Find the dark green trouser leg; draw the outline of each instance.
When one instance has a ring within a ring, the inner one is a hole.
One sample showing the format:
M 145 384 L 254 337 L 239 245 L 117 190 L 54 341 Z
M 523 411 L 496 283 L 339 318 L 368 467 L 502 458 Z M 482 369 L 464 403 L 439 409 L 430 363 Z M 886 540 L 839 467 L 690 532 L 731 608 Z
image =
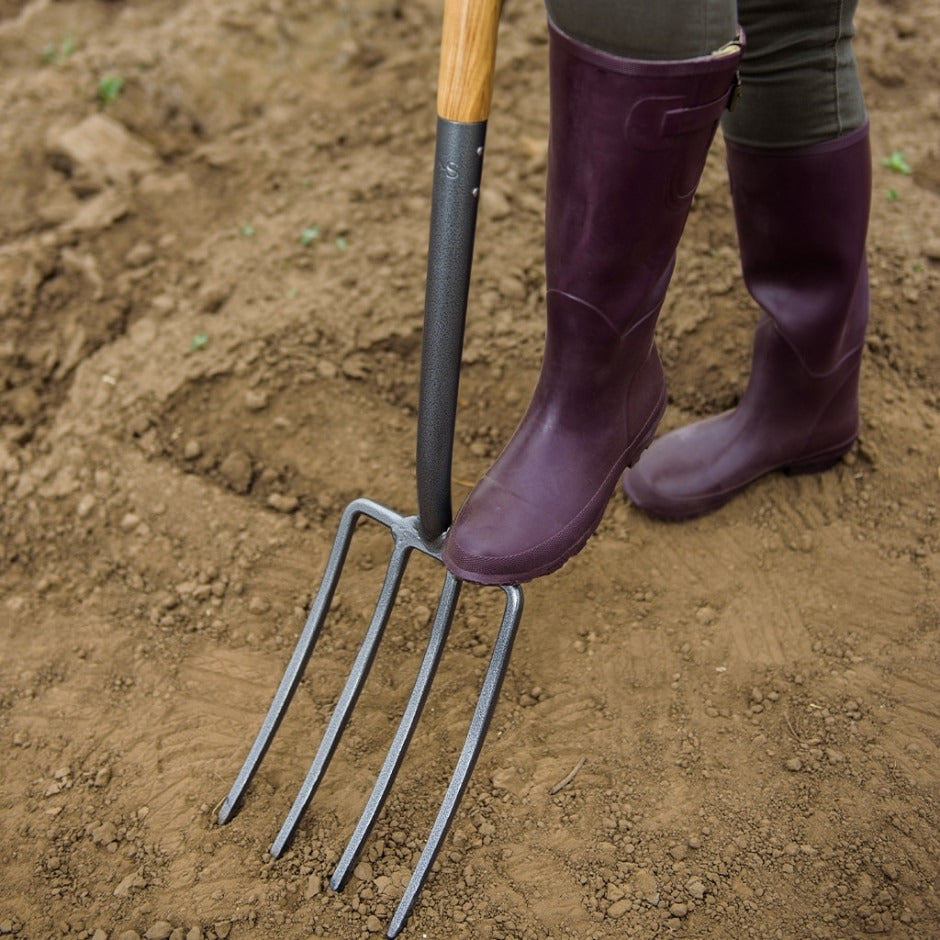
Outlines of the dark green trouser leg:
M 744 28 L 747 43 L 741 67 L 742 94 L 735 111 L 726 115 L 722 125 L 726 137 L 739 143 L 762 147 L 800 146 L 839 137 L 865 122 L 864 102 L 851 42 L 854 35 L 853 18 L 858 0 L 656 0 L 546 0 L 548 14 L 557 27 L 581 42 L 626 58 L 672 60 L 706 55 L 733 39 L 738 21 Z
M 852 44 L 854 33 L 853 19 L 858 0 L 738 0 L 738 17 L 747 37 L 747 48 L 741 65 L 742 93 L 736 109 L 722 120 L 723 135 L 736 143 L 762 147 L 790 147 L 818 143 L 839 137 L 861 126 L 867 117 Z
M 707 55 L 734 39 L 737 29 L 735 0 L 701 0 L 693 3 L 674 0 L 546 0 L 548 15 L 559 29 L 586 45 L 627 58 L 650 60 L 680 60 Z

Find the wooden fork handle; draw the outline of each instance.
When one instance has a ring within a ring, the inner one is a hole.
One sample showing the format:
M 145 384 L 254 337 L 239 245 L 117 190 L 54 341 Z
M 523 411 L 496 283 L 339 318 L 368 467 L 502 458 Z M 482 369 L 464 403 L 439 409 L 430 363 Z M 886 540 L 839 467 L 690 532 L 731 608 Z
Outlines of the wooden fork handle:
M 484 121 L 488 119 L 492 98 L 494 68 L 501 0 L 445 0 L 443 18 L 437 105 L 438 115 L 447 120 L 466 123 Z

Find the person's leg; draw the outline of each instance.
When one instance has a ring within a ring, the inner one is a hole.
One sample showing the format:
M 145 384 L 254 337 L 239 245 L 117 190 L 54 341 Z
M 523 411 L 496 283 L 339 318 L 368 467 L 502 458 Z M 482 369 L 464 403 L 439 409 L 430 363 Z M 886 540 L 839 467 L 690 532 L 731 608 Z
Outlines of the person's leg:
M 523 420 L 500 457 L 466 499 L 444 541 L 443 559 L 450 571 L 462 579 L 487 583 L 518 583 L 554 570 L 581 548 L 596 527 L 620 475 L 650 441 L 665 407 L 665 382 L 652 335 L 674 265 L 675 253 L 714 133 L 735 86 L 740 47 L 732 33 L 715 40 L 722 49 L 687 58 L 641 60 L 604 51 L 568 35 L 552 22 L 549 28 L 550 126 L 546 207 L 546 344 L 538 386 Z M 685 1 L 662 5 L 685 10 L 694 5 Z
M 651 514 L 668 519 L 686 519 L 716 509 L 757 478 L 771 471 L 814 472 L 835 463 L 853 444 L 859 429 L 859 370 L 869 310 L 869 297 L 865 246 L 871 190 L 871 165 L 866 114 L 850 44 L 854 3 L 831 0 L 741 0 L 741 15 L 750 45 L 741 67 L 742 91 L 737 111 L 723 118 L 727 155 L 744 281 L 763 312 L 756 328 L 750 381 L 736 409 L 673 432 L 656 441 L 623 478 L 625 490 L 634 503 Z
M 546 0 L 546 7 L 550 21 L 564 33 L 584 45 L 625 58 L 645 60 L 676 60 L 693 58 L 710 54 L 735 37 L 738 28 L 735 0 L 700 0 L 692 2 L 639 2 L 628 0 Z
M 748 43 L 741 65 L 742 93 L 735 109 L 723 118 L 722 129 L 725 140 L 761 148 L 795 147 L 824 142 L 844 135 L 866 123 L 866 111 L 852 44 L 857 0 L 739 0 L 739 17 Z

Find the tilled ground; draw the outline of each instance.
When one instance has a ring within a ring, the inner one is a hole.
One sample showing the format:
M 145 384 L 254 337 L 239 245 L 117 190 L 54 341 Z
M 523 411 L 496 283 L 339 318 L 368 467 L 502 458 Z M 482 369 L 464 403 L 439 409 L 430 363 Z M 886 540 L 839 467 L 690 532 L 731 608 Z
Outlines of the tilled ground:
M 4 210 L 0 219 L 0 812 L 0 935 L 28 938 L 356 938 L 384 930 L 425 837 L 464 734 L 499 616 L 499 592 L 467 588 L 424 724 L 350 887 L 334 894 L 326 881 L 365 800 L 417 668 L 441 575 L 430 562 L 410 570 L 378 661 L 343 744 L 288 854 L 276 862 L 266 852 L 297 790 L 362 634 L 388 549 L 382 532 L 358 534 L 327 635 L 239 816 L 221 829 L 212 814 L 244 757 L 301 628 L 343 505 L 360 494 L 412 511 L 415 408 L 433 135 L 439 3 L 391 2 L 0 0 L 0 141 Z M 876 168 L 870 251 L 874 310 L 863 368 L 863 435 L 847 459 L 824 476 L 768 478 L 714 516 L 674 527 L 650 522 L 617 495 L 589 546 L 559 573 L 529 586 L 522 629 L 489 739 L 456 823 L 408 928 L 410 936 L 519 938 L 940 937 L 937 894 L 938 356 L 937 304 L 940 281 L 940 15 L 932 6 L 871 1 L 860 10 L 858 48 L 870 110 Z M 544 11 L 538 3 L 508 5 L 503 17 L 467 338 L 455 467 L 456 500 L 497 454 L 519 417 L 537 376 L 543 326 L 542 213 L 547 115 Z M 720 139 L 695 202 L 659 335 L 672 390 L 665 428 L 732 406 L 746 378 L 754 311 L 741 285 Z M 912 174 L 881 163 L 900 150 Z

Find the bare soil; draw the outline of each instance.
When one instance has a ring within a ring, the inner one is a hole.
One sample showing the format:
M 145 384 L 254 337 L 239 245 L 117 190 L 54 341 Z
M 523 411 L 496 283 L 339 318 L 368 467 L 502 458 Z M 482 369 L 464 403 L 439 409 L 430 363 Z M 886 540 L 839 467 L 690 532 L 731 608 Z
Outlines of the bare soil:
M 343 506 L 360 494 L 412 512 L 414 424 L 432 157 L 439 1 L 228 0 L 209 4 L 166 0 L 0 0 L 0 749 L 0 934 L 20 938 L 359 938 L 384 929 L 430 824 L 463 736 L 498 620 L 499 591 L 467 588 L 427 715 L 355 879 L 339 894 L 326 884 L 379 766 L 423 644 L 442 573 L 435 563 L 415 564 L 347 737 L 288 854 L 276 862 L 266 852 L 297 791 L 370 612 L 370 594 L 384 569 L 388 536 L 370 529 L 357 536 L 334 619 L 239 816 L 220 828 L 211 813 L 241 765 L 303 623 Z M 617 494 L 595 538 L 560 573 L 529 585 L 523 624 L 489 739 L 456 823 L 407 929 L 414 938 L 938 938 L 938 635 L 940 403 L 940 10 L 935 3 L 863 2 L 857 44 L 872 120 L 875 180 L 870 247 L 874 308 L 863 368 L 862 438 L 844 462 L 818 477 L 770 476 L 715 515 L 678 526 L 651 522 Z M 504 11 L 465 355 L 454 486 L 458 502 L 512 432 L 537 376 L 543 329 L 542 220 L 547 114 L 545 13 L 536 1 Z M 691 216 L 659 334 L 672 386 L 667 428 L 732 405 L 746 380 L 755 310 L 742 287 L 719 138 Z M 894 150 L 905 153 L 911 175 L 881 165 Z

